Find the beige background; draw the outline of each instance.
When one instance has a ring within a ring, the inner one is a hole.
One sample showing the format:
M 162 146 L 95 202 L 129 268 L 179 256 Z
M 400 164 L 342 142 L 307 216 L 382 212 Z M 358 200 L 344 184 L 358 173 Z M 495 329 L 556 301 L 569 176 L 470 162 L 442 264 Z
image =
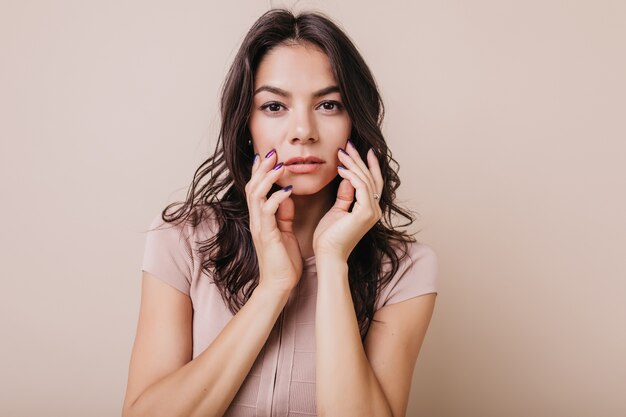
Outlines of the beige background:
M 441 289 L 436 310 L 416 368 L 408 415 L 436 417 L 626 416 L 626 404 L 620 397 L 626 387 L 626 127 L 626 2 L 621 0 L 463 1 L 327 1 L 300 2 L 296 8 L 317 8 L 328 13 L 346 29 L 372 67 L 387 105 L 386 136 L 401 167 L 401 199 L 420 214 L 418 237 L 439 253 Z M 120 413 L 139 305 L 143 230 L 166 203 L 182 197 L 196 167 L 212 149 L 218 125 L 217 100 L 222 78 L 245 32 L 269 4 L 261 1 L 217 2 L 2 0 L 0 10 L 0 219 L 1 286 L 0 291 L 0 416 L 114 416 Z

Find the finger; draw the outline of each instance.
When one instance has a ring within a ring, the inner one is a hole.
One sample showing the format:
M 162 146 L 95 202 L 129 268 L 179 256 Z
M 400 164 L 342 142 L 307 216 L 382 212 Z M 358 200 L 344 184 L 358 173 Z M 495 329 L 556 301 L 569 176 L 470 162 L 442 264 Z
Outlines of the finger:
M 333 208 L 339 209 L 348 212 L 351 205 L 354 199 L 355 188 L 352 185 L 349 180 L 343 179 L 340 183 L 338 187 L 337 194 L 337 198 Z
M 268 199 L 267 196 L 271 189 L 273 184 L 278 180 L 285 170 L 282 163 L 278 163 L 273 169 L 269 171 L 261 181 L 257 184 L 257 188 L 253 190 L 248 198 L 249 200 L 249 205 L 253 207 L 251 211 L 251 225 L 254 224 L 256 232 L 265 232 L 276 229 L 276 224 L 274 220 L 274 215 L 276 208 L 268 215 L 264 208 L 265 205 Z M 268 217 L 272 220 L 268 222 Z
M 351 171 L 339 169 L 339 175 L 346 179 L 348 179 L 356 190 L 356 201 L 352 213 L 357 213 L 365 218 L 372 226 L 378 222 L 382 216 L 382 211 L 379 204 L 376 204 L 372 194 L 363 181 Z
M 260 164 L 261 160 L 259 153 L 255 153 L 254 157 L 253 158 L 252 169 L 251 171 L 252 175 L 257 171 Z
M 278 228 L 283 232 L 288 232 L 293 233 L 293 223 L 295 216 L 295 206 L 294 201 L 290 197 L 291 192 L 281 191 L 286 194 L 288 194 L 286 198 L 280 202 L 276 214 L 276 219 Z
M 353 171 L 373 190 L 375 185 L 370 173 L 365 165 L 361 159 L 356 149 L 352 148 L 351 154 L 339 149 L 339 160 L 343 163 L 345 167 Z
M 267 196 L 270 191 L 272 187 L 280 178 L 286 171 L 284 165 L 281 161 L 262 176 L 257 185 L 257 189 L 254 194 L 260 196 L 262 202 L 267 201 Z
M 293 223 L 295 212 L 293 200 L 289 199 L 292 191 L 291 185 L 284 188 L 273 193 L 262 206 L 262 222 L 263 230 L 267 231 L 272 229 L 277 226 L 282 231 L 286 231 L 293 232 Z
M 265 188 L 265 194 L 263 194 L 262 200 L 263 202 L 269 190 L 263 183 L 264 180 L 271 171 L 277 166 L 276 161 L 277 157 L 276 153 L 273 149 L 266 154 L 264 158 L 259 157 L 256 163 L 257 167 L 253 172 L 249 181 L 246 185 L 246 193 L 248 196 L 252 195 L 261 188 Z
M 261 208 L 263 204 L 267 199 L 267 196 L 272 186 L 280 177 L 284 173 L 284 169 L 281 163 L 277 164 L 271 169 L 267 171 L 271 161 L 276 158 L 271 155 L 259 163 L 260 165 L 257 172 L 253 175 L 250 181 L 246 185 L 246 196 L 250 217 L 251 229 L 259 230 L 257 229 L 263 225 L 259 217 L 262 217 Z
M 252 172 L 251 178 L 249 182 L 250 184 L 250 188 L 255 189 L 260 181 L 263 179 L 264 175 L 276 165 L 277 160 L 277 156 L 276 151 L 273 149 L 267 152 L 263 158 L 259 157 L 256 163 L 257 167 Z
M 373 207 L 372 202 L 373 198 L 369 189 L 369 188 L 361 178 L 357 174 L 352 171 L 345 169 L 338 168 L 338 172 L 341 177 L 348 180 L 355 189 L 356 203 L 353 212 L 356 210 L 359 211 L 364 209 L 372 211 Z
M 350 156 L 354 159 L 357 164 L 369 178 L 372 186 L 376 186 L 374 181 L 373 176 L 369 168 L 369 164 L 366 165 L 355 146 L 351 141 L 348 141 L 347 150 Z M 376 190 L 375 188 L 372 189 Z
M 365 171 L 367 170 L 367 166 L 366 165 L 363 161 L 358 150 L 355 146 L 352 141 L 348 140 L 345 148 L 346 152 L 350 155 L 361 168 Z
M 370 148 L 367 154 L 368 165 L 372 174 L 373 179 L 375 184 L 375 189 L 378 194 L 382 194 L 384 186 L 384 181 L 377 156 L 376 155 L 372 148 Z

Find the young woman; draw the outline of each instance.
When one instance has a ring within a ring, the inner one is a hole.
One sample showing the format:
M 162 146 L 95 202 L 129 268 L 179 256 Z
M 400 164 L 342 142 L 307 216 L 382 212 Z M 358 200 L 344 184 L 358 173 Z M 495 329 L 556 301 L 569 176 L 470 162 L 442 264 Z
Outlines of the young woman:
M 296 16 L 285 10 L 271 10 L 259 18 L 245 38 L 226 78 L 221 99 L 222 126 L 216 151 L 197 170 L 186 201 L 168 206 L 154 221 L 148 235 L 144 257 L 141 306 L 123 410 L 123 416 L 405 416 L 414 366 L 434 308 L 436 293 L 437 257 L 432 249 L 392 226 L 393 217 L 404 217 L 410 225 L 413 216 L 393 202 L 400 180 L 390 164 L 395 163 L 381 133 L 383 106 L 372 75 L 356 48 L 338 27 L 321 14 L 307 13 Z

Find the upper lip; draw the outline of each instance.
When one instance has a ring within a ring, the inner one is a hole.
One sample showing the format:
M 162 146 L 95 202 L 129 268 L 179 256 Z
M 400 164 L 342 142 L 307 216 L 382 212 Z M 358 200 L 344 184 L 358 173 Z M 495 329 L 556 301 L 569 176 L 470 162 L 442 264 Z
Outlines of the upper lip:
M 325 161 L 321 159 L 314 156 L 307 156 L 305 157 L 294 157 L 289 159 L 283 164 L 288 165 L 289 165 L 297 163 L 324 163 Z

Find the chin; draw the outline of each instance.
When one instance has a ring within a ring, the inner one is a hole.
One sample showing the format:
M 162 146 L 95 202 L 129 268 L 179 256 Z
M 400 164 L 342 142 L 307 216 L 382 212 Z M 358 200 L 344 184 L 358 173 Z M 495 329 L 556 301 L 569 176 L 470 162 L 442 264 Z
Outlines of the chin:
M 282 188 L 290 184 L 293 185 L 292 195 L 297 196 L 314 195 L 324 190 L 329 187 L 333 187 L 333 183 L 337 179 L 341 180 L 341 176 L 337 175 L 333 178 L 328 178 L 322 181 L 319 176 L 302 177 L 282 178 L 278 183 Z

